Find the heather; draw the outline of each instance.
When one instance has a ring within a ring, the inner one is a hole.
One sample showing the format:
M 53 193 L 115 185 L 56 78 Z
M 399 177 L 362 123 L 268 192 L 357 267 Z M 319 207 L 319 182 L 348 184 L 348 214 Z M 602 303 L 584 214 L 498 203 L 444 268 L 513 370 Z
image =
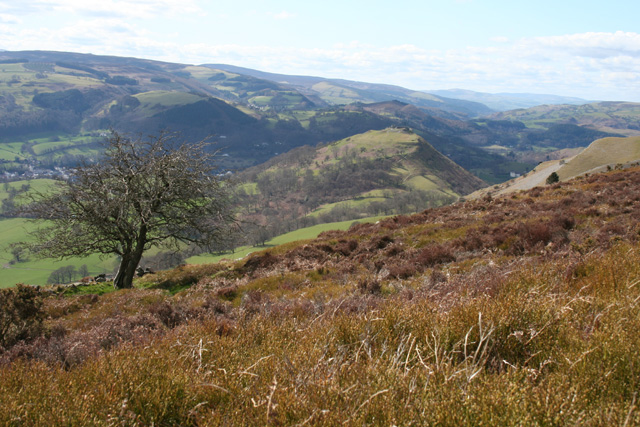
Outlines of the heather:
M 640 321 L 640 168 L 594 175 L 501 198 L 476 200 L 352 227 L 346 231 L 323 233 L 318 239 L 276 247 L 241 261 L 198 266 L 185 266 L 137 279 L 136 288 L 98 294 L 98 289 L 45 288 L 24 297 L 33 304 L 9 323 L 13 339 L 4 341 L 0 360 L 1 423 L 19 425 L 609 425 L 639 425 L 640 419 L 636 406 L 640 367 L 638 356 Z M 4 301 L 21 301 L 14 290 L 3 292 Z

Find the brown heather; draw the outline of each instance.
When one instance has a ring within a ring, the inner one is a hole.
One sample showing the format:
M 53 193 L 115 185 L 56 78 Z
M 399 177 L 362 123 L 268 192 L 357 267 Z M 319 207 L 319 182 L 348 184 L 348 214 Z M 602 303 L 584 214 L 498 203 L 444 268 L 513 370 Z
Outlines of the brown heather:
M 20 341 L 7 344 L 0 357 L 0 425 L 342 425 L 543 426 L 550 425 L 625 426 L 640 425 L 638 394 L 640 387 L 640 169 L 596 175 L 499 199 L 473 201 L 354 227 L 348 231 L 323 233 L 317 240 L 275 248 L 241 262 L 204 266 L 186 266 L 140 279 L 138 288 L 104 294 L 66 296 L 42 292 L 44 321 L 41 327 L 24 332 Z

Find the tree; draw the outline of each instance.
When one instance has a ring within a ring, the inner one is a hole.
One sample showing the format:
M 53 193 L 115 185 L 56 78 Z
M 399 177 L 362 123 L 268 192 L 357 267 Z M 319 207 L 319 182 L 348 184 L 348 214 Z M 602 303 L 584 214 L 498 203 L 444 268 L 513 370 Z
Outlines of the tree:
M 55 270 L 50 274 L 48 278 L 47 283 L 52 284 L 57 284 L 70 282 L 76 277 L 77 273 L 75 266 L 71 265 L 67 265 L 59 268 Z
M 78 270 L 78 273 L 81 278 L 84 278 L 89 276 L 89 272 L 88 268 L 86 264 L 84 264 L 80 266 Z
M 547 178 L 546 180 L 546 184 L 549 185 L 559 182 L 559 176 L 556 172 L 552 172 Z
M 26 208 L 27 213 L 38 219 L 49 220 L 47 224 L 33 233 L 36 243 L 26 244 L 32 251 L 43 257 L 66 258 L 94 253 L 118 255 L 121 260 L 114 281 L 114 288 L 129 288 L 143 253 L 153 246 L 179 250 L 181 243 L 194 243 L 207 248 L 220 241 L 235 222 L 230 206 L 227 186 L 215 176 L 214 154 L 205 150 L 207 144 L 203 141 L 191 144 L 177 144 L 175 136 L 164 133 L 134 140 L 113 132 L 107 141 L 103 158 L 92 164 L 85 162 L 75 170 L 67 181 L 59 185 L 55 191 L 45 194 L 34 192 L 33 201 Z

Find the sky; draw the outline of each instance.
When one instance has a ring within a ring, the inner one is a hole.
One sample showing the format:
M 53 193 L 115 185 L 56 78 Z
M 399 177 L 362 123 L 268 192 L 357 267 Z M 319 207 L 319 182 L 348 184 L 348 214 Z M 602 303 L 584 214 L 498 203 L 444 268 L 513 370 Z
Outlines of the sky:
M 277 73 L 318 76 L 397 85 L 416 90 L 463 89 L 493 93 L 499 92 L 554 94 L 594 100 L 640 101 L 640 1 L 636 0 L 419 0 L 325 0 L 321 1 L 287 0 L 204 1 L 200 0 L 0 0 L 0 50 L 50 50 L 134 57 L 190 64 L 222 63 Z

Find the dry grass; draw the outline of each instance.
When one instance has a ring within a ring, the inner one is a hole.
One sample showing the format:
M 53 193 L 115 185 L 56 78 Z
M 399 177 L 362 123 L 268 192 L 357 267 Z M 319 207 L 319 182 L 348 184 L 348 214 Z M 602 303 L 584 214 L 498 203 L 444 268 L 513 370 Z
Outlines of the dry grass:
M 122 291 L 100 296 L 51 297 L 44 300 L 49 334 L 6 351 L 0 370 L 0 423 L 10 425 L 558 425 L 640 425 L 637 399 L 640 377 L 640 335 L 640 254 L 636 188 L 640 183 L 638 170 L 582 179 L 574 183 L 494 201 L 480 201 L 326 234 L 317 240 L 230 265 L 205 268 L 197 272 L 189 267 L 147 278 L 145 286 L 162 283 L 161 288 L 186 287 L 175 295 L 160 289 Z M 404 279 L 390 273 L 397 264 L 413 269 Z M 431 241 L 417 244 L 424 232 L 430 233 Z M 420 226 L 425 223 L 442 224 L 439 228 Z

